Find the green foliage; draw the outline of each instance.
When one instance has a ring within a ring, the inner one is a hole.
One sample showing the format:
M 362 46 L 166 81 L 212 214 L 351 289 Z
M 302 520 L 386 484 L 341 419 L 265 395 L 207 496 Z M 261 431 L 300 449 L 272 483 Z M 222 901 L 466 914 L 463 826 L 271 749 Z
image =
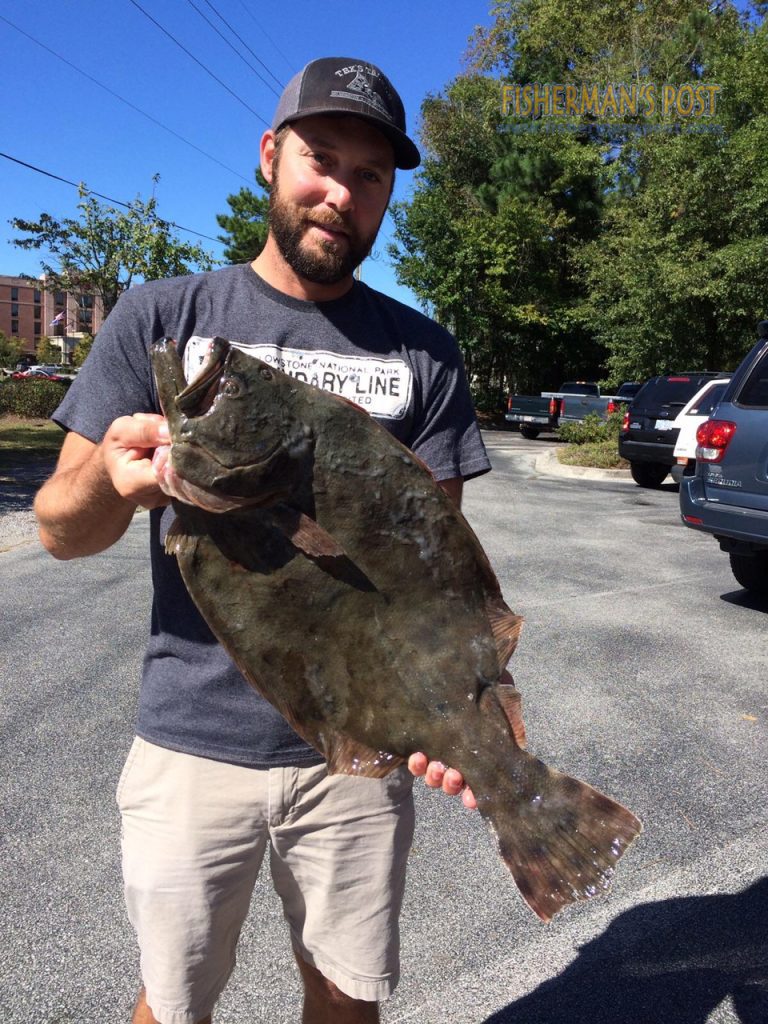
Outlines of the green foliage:
M 182 241 L 173 233 L 171 225 L 159 217 L 155 196 L 145 201 L 139 196 L 130 203 L 127 210 L 119 210 L 101 203 L 81 184 L 78 219 L 57 220 L 47 213 L 41 213 L 36 222 L 15 218 L 10 222 L 14 229 L 27 235 L 12 242 L 20 248 L 42 250 L 47 256 L 40 264 L 47 277 L 48 290 L 79 291 L 93 293 L 101 298 L 105 316 L 109 313 L 122 293 L 134 282 L 184 275 L 195 269 L 210 270 L 214 260 L 200 245 Z
M 623 417 L 623 412 L 615 412 L 604 418 L 594 413 L 588 414 L 581 422 L 561 424 L 558 429 L 558 435 L 561 440 L 573 445 L 582 445 L 610 441 L 615 447 L 618 439 Z
M 492 5 L 492 25 L 477 31 L 471 43 L 468 71 L 422 105 L 424 160 L 411 201 L 395 206 L 395 245 L 390 249 L 398 277 L 458 338 L 475 391 L 486 404 L 505 391 L 539 391 L 570 377 L 610 380 L 641 379 L 669 369 L 733 369 L 751 342 L 756 321 L 766 316 L 762 284 L 768 273 L 768 93 L 765 89 L 768 46 L 764 3 L 753 3 L 756 19 L 741 18 L 731 0 L 663 0 L 641 5 L 632 0 L 586 0 L 574 8 L 553 0 L 503 0 Z M 620 117 L 625 132 L 616 140 L 592 114 L 566 118 L 570 132 L 522 131 L 501 109 L 501 85 L 505 83 L 587 83 L 719 83 L 722 92 L 709 122 L 656 113 Z
M 61 349 L 52 343 L 49 338 L 43 336 L 38 343 L 36 349 L 36 359 L 39 364 L 51 364 L 58 365 L 61 359 Z
M 268 232 L 269 186 L 258 167 L 254 173 L 259 188 L 268 195 L 259 195 L 248 188 L 242 187 L 238 193 L 229 195 L 226 199 L 232 212 L 228 214 L 216 214 L 218 225 L 226 232 L 218 238 L 225 244 L 224 255 L 228 263 L 235 264 L 253 261 L 265 244 Z
M 77 367 L 82 366 L 93 345 L 94 339 L 90 334 L 84 334 L 75 345 L 72 356 L 72 366 Z
M 0 330 L 0 367 L 14 369 L 24 346 L 24 340 L 16 337 L 6 335 Z
M 0 414 L 10 414 L 28 418 L 49 418 L 62 400 L 69 386 L 69 382 L 48 381 L 42 380 L 14 381 L 10 380 L 0 384 Z

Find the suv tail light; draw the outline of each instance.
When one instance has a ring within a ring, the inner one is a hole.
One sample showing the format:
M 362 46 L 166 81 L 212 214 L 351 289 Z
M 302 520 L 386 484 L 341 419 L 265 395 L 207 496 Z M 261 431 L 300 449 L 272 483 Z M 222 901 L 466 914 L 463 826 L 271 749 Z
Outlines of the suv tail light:
M 558 400 L 554 398 L 551 398 L 549 404 L 549 415 L 553 416 L 557 415 L 558 411 Z M 562 408 L 564 408 L 564 400 L 563 404 Z
M 711 419 L 701 424 L 697 430 L 696 438 L 697 442 L 696 459 L 706 462 L 715 463 L 721 460 L 736 429 L 736 424 L 730 421 Z
M 507 410 L 511 412 L 513 407 L 513 399 L 511 395 L 508 397 L 508 401 Z
M 630 421 L 629 410 L 625 411 L 621 427 L 621 431 L 628 431 L 629 427 L 629 419 Z
M 607 402 L 606 413 L 609 415 L 614 413 L 618 410 L 618 406 L 612 399 Z

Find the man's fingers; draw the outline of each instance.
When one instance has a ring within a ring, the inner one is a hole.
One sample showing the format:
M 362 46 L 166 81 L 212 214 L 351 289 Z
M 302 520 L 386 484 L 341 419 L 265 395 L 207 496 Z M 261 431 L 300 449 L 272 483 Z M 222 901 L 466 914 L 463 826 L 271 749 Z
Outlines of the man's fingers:
M 169 441 L 169 433 L 167 423 L 163 417 L 157 414 L 138 413 L 131 416 L 120 417 L 113 423 L 110 431 L 111 439 L 115 445 L 126 450 L 141 450 L 152 449 Z
M 414 776 L 424 777 L 425 783 L 432 788 L 440 788 L 448 795 L 454 796 L 461 794 L 463 805 L 470 809 L 476 809 L 477 803 L 472 790 L 465 786 L 464 779 L 460 772 L 451 768 L 447 769 L 441 762 L 429 760 L 425 754 L 420 752 L 410 755 L 408 762 L 408 768 Z

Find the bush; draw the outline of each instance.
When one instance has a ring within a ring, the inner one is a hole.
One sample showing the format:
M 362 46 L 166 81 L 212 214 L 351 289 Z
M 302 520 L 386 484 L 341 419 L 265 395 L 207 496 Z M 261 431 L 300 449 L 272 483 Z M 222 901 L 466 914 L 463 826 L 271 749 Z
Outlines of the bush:
M 69 382 L 37 380 L 15 381 L 10 380 L 0 384 L 0 414 L 4 413 L 29 418 L 49 418 L 62 400 L 69 386 Z
M 605 441 L 611 441 L 617 444 L 623 417 L 623 412 L 614 412 L 604 419 L 594 413 L 588 414 L 581 423 L 564 423 L 558 429 L 558 436 L 568 444 L 582 445 Z

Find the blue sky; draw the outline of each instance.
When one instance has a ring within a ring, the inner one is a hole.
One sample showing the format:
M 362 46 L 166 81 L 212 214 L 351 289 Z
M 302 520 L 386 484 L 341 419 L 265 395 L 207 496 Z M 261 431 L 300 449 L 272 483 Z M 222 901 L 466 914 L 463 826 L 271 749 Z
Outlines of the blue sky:
M 358 57 L 381 65 L 403 96 L 411 135 L 417 129 L 419 107 L 426 94 L 438 91 L 459 72 L 469 36 L 477 24 L 489 24 L 488 0 L 391 0 L 383 4 L 298 0 L 274 4 L 243 0 L 194 0 L 140 0 L 136 1 L 236 95 L 217 83 L 128 0 L 39 0 L 34 4 L 3 5 L 2 16 L 119 95 L 224 164 L 227 170 L 137 113 L 1 20 L 0 93 L 3 97 L 1 152 L 122 201 L 152 193 L 152 174 L 159 173 L 159 211 L 162 217 L 215 238 L 219 232 L 214 214 L 227 211 L 226 195 L 253 181 L 259 139 L 276 103 L 275 91 L 311 58 L 327 55 Z M 77 190 L 0 157 L 0 274 L 39 273 L 39 255 L 12 247 L 9 218 L 35 219 L 43 210 L 58 218 L 76 215 Z M 411 294 L 397 285 L 385 253 L 386 238 L 380 235 L 377 260 L 366 260 L 362 274 L 368 283 L 415 306 Z M 264 78 L 262 82 L 195 10 L 201 10 L 239 49 Z M 395 198 L 407 198 L 413 173 L 399 172 Z M 237 43 L 212 8 L 221 14 L 256 56 Z M 203 239 L 202 244 L 219 257 L 220 244 Z M 392 234 L 391 222 L 386 218 L 383 233 Z

